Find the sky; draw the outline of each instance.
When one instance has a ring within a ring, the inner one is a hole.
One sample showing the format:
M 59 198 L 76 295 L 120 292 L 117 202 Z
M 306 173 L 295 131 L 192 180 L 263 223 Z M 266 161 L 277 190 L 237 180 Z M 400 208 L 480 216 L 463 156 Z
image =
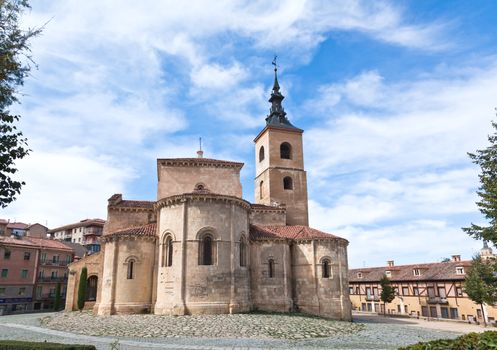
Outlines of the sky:
M 241 175 L 244 198 L 253 202 L 255 167 L 254 138 L 264 126 L 273 79 L 271 60 L 278 55 L 280 85 L 285 98 L 283 105 L 291 122 L 304 130 L 305 166 L 308 178 L 310 226 L 349 239 L 349 267 L 384 266 L 389 259 L 398 264 L 439 261 L 456 253 L 468 260 L 483 245 L 462 232 L 461 227 L 485 221 L 475 205 L 479 171 L 466 154 L 485 147 L 497 104 L 497 2 L 493 1 L 288 1 L 220 1 L 36 0 L 23 18 L 23 27 L 44 26 L 43 33 L 32 41 L 32 54 L 37 66 L 22 88 L 21 103 L 12 109 L 23 116 L 19 126 L 28 140 L 33 153 L 18 163 L 18 178 L 27 182 L 16 202 L 0 212 L 2 218 L 30 223 L 39 222 L 51 228 L 86 218 L 106 217 L 107 198 L 119 192 L 127 199 L 156 200 L 156 158 L 195 157 L 201 136 L 205 157 L 245 162 Z

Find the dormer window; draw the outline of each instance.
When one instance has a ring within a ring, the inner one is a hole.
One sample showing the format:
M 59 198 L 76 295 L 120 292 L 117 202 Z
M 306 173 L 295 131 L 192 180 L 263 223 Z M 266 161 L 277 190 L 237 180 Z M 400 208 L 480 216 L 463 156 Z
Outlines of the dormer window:
M 391 275 L 391 271 L 387 270 L 386 272 L 385 270 L 385 276 L 389 278 L 390 278 L 392 274 Z
M 362 272 L 358 272 L 357 274 L 357 278 L 363 278 L 363 276 Z
M 464 268 L 462 267 L 456 267 L 456 274 L 459 275 L 464 275 L 465 273 Z
M 419 268 L 415 268 L 414 270 L 413 268 L 413 275 L 416 276 L 421 276 L 421 270 Z

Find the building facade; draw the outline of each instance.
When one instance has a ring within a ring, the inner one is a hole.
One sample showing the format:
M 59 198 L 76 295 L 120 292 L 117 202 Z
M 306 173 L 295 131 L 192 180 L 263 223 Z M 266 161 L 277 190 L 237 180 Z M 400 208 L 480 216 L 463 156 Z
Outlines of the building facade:
M 80 273 L 83 266 L 88 268 L 87 298 L 95 313 L 102 315 L 148 312 L 169 315 L 233 313 L 257 309 L 282 312 L 299 311 L 331 318 L 346 320 L 351 319 L 347 274 L 347 240 L 308 227 L 307 183 L 303 160 L 302 130 L 293 126 L 287 118 L 281 103 L 283 99 L 275 72 L 275 80 L 270 100 L 271 108 L 264 128 L 255 139 L 256 167 L 255 192 L 256 204 L 243 199 L 239 173 L 244 163 L 204 158 L 201 149 L 197 158 L 157 159 L 157 201 L 124 200 L 120 194 L 113 195 L 108 202 L 108 214 L 102 238 L 102 251 L 70 265 L 70 272 L 66 310 L 76 310 L 76 299 Z
M 80 244 L 84 246 L 90 254 L 100 251 L 100 238 L 102 235 L 105 220 L 99 219 L 84 219 L 79 222 L 63 226 L 49 230 L 49 234 L 56 240 Z
M 408 315 L 414 317 L 420 317 L 473 322 L 483 322 L 483 315 L 479 306 L 469 299 L 463 288 L 466 273 L 471 266 L 471 261 L 461 261 L 460 255 L 454 255 L 449 262 L 403 265 L 396 266 L 393 261 L 388 261 L 387 266 L 381 267 L 350 269 L 349 274 L 349 293 L 353 309 L 368 312 Z M 396 293 L 395 299 L 384 306 L 380 299 L 381 289 L 379 281 L 385 275 L 389 278 Z M 494 322 L 497 318 L 497 307 L 485 305 L 485 316 L 489 322 Z
M 5 237 L 0 237 L 0 314 L 25 312 L 52 309 L 54 305 L 56 287 L 59 283 L 61 287 L 61 298 L 65 299 L 68 269 L 67 265 L 73 260 L 73 250 L 60 242 L 47 239 L 32 237 Z

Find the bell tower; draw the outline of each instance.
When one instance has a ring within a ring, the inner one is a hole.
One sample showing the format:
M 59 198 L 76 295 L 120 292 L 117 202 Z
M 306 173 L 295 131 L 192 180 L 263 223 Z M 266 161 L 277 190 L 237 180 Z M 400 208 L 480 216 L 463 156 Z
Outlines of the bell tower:
M 303 130 L 296 127 L 290 123 L 282 106 L 282 101 L 284 97 L 280 92 L 280 87 L 278 82 L 276 61 L 273 61 L 275 75 L 273 88 L 269 101 L 271 105 L 269 114 L 266 118 L 266 125 L 254 140 L 255 144 L 256 167 L 255 190 L 255 203 L 269 205 L 280 204 L 286 205 L 287 214 L 286 225 L 303 225 L 308 226 L 308 206 L 306 173 L 304 169 L 303 148 L 302 138 Z

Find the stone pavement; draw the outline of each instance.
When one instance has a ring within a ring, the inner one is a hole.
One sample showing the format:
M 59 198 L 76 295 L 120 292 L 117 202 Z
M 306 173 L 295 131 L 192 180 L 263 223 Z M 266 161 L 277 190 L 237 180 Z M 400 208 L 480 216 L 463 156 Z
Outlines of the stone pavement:
M 223 350 L 230 349 L 303 349 L 307 350 L 328 349 L 392 349 L 417 342 L 443 338 L 452 338 L 464 333 L 437 329 L 427 328 L 420 323 L 402 319 L 386 319 L 375 316 L 358 316 L 355 323 L 339 322 L 295 315 L 250 314 L 172 317 L 145 315 L 98 317 L 85 313 L 71 313 L 31 314 L 4 316 L 0 317 L 0 339 L 17 339 L 71 343 L 94 344 L 99 350 L 164 349 L 204 350 L 209 349 Z M 117 339 L 119 344 L 115 347 L 111 346 Z M 443 322 L 426 322 L 435 325 Z M 42 328 L 41 323 L 46 327 L 57 328 L 53 329 Z

